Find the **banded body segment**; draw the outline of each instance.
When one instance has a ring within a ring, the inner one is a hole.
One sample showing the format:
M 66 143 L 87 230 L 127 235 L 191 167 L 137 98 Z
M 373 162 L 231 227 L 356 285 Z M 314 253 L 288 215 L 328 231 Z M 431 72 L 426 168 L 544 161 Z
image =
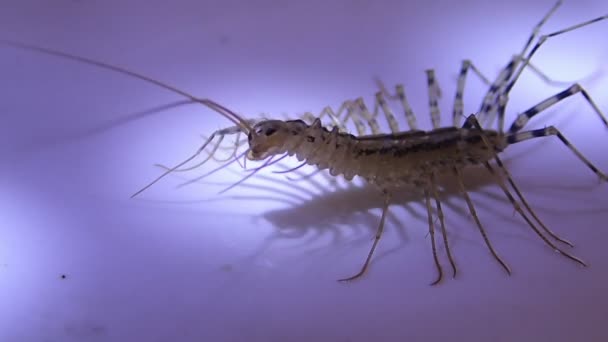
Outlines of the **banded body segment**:
M 320 169 L 328 169 L 333 176 L 342 175 L 348 180 L 357 175 L 382 188 L 389 188 L 398 186 L 427 184 L 428 173 L 459 167 L 481 164 L 490 160 L 496 152 L 500 152 L 507 144 L 495 131 L 487 131 L 482 132 L 495 148 L 492 152 L 483 142 L 480 131 L 476 129 L 448 127 L 431 131 L 412 131 L 396 134 L 371 135 L 360 137 L 340 132 L 336 129 L 330 131 L 319 125 L 313 124 L 300 132 L 300 136 L 293 138 L 300 143 L 286 145 L 287 153 Z

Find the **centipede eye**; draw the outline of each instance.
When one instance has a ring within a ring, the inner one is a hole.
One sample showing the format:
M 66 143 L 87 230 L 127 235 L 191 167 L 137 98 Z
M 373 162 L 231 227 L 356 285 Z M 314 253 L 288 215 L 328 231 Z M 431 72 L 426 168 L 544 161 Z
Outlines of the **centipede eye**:
M 269 128 L 265 131 L 265 135 L 268 136 L 269 136 L 276 132 L 278 130 L 275 128 Z

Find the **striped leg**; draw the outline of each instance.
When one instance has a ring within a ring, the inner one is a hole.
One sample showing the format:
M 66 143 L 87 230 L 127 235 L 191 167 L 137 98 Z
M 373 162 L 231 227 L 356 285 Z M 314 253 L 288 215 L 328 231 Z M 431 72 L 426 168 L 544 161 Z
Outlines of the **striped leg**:
M 349 120 L 352 120 L 355 126 L 358 135 L 364 135 L 366 131 L 366 127 L 361 118 L 363 115 L 359 111 L 359 106 L 355 103 L 360 100 L 358 99 L 354 101 L 350 100 L 344 101 L 340 107 L 340 109 L 334 113 L 329 106 L 324 109 L 325 112 L 331 112 L 333 117 L 339 122 L 339 126 L 342 131 L 348 131 L 346 126 Z M 306 113 L 306 118 L 302 118 L 309 124 L 313 122 L 316 117 L 310 113 Z M 346 114 L 344 117 L 340 117 L 345 110 Z
M 340 119 L 340 117 L 345 110 L 351 105 L 349 100 L 343 102 L 340 106 L 336 112 L 331 107 L 327 106 L 317 115 L 310 112 L 307 112 L 301 115 L 301 119 L 307 123 L 312 124 L 317 118 L 321 120 L 324 116 L 328 116 L 333 123 L 328 127 L 333 129 L 333 126 L 337 126 L 343 132 L 347 131 L 345 126 L 346 122 Z
M 555 95 L 548 98 L 532 107 L 524 112 L 519 114 L 509 129 L 508 133 L 513 134 L 519 132 L 527 123 L 530 119 L 548 108 L 569 97 L 578 93 L 581 93 L 586 100 L 599 117 L 606 127 L 608 128 L 608 121 L 599 108 L 591 98 L 586 90 L 578 84 L 575 84 L 567 89 Z
M 362 97 L 355 100 L 352 112 L 349 112 L 349 114 L 361 116 L 360 117 L 367 122 L 371 130 L 372 134 L 380 134 L 381 132 L 380 127 L 374 115 L 371 114 L 364 101 Z
M 373 134 L 380 134 L 380 128 L 376 119 L 375 118 L 378 114 L 376 108 L 374 114 L 370 113 L 362 97 L 355 100 L 356 101 L 347 100 L 342 103 L 337 111 L 333 111 L 331 107 L 327 106 L 317 115 L 310 112 L 304 113 L 301 117 L 301 119 L 310 124 L 317 118 L 321 119 L 325 116 L 329 116 L 333 123 L 327 127 L 331 128 L 336 125 L 340 130 L 344 132 L 348 131 L 346 126 L 349 120 L 352 120 L 359 135 L 364 135 L 366 131 L 366 128 L 363 120 L 367 122 Z M 386 115 L 390 125 L 391 118 L 387 117 L 391 114 Z M 394 125 L 396 122 L 393 115 L 392 120 Z M 342 112 L 346 112 L 346 116 L 342 117 Z M 376 106 L 378 106 L 378 99 L 376 102 Z
M 399 131 L 398 123 L 390 107 L 387 103 L 384 97 L 383 92 L 377 92 L 375 98 L 374 114 L 378 113 L 380 108 L 381 108 L 384 113 L 386 119 L 390 129 L 392 133 L 398 133 Z
M 390 94 L 382 82 L 378 79 L 375 80 L 381 90 L 381 93 L 385 95 L 389 100 L 399 100 L 404 111 L 404 114 L 410 130 L 417 130 L 417 124 L 415 115 L 407 99 L 404 87 L 404 85 L 400 84 L 395 85 L 396 94 L 394 95 Z
M 498 96 L 505 87 L 510 77 L 512 76 L 516 66 L 524 60 L 521 56 L 515 55 L 500 73 L 496 80 L 492 83 L 474 66 L 470 60 L 464 60 L 462 64 L 458 80 L 453 112 L 453 124 L 456 128 L 460 126 L 460 118 L 464 116 L 464 112 L 463 95 L 464 91 L 466 74 L 467 74 L 469 67 L 479 79 L 489 87 L 482 104 L 477 114 L 477 117 L 482 127 L 491 127 L 497 115 L 497 108 L 499 103 Z M 546 83 L 556 85 L 565 83 L 553 80 L 537 67 L 528 62 L 528 67 L 542 80 Z
M 360 136 L 365 135 L 366 129 L 366 127 L 358 111 L 357 111 L 355 103 L 351 101 L 348 107 L 347 108 L 347 112 L 346 116 L 342 119 L 342 121 L 346 126 L 346 124 L 350 118 L 353 122 L 355 126 L 358 135 Z
M 430 114 L 432 123 L 433 130 L 440 128 L 440 112 L 438 104 L 438 101 L 441 96 L 441 90 L 437 82 L 435 75 L 435 70 L 431 69 L 426 70 L 429 101 Z
M 561 4 L 561 0 L 558 0 L 538 23 L 533 29 L 527 41 L 519 54 L 514 56 L 502 71 L 497 79 L 492 85 L 485 96 L 481 107 L 479 111 L 481 115 L 479 119 L 482 127 L 490 127 L 497 114 L 504 117 L 504 109 L 508 100 L 508 94 L 511 88 L 523 70 L 529 63 L 529 58 L 533 52 L 526 58 L 523 57 L 539 34 L 542 27 L 555 12 Z M 523 62 L 523 65 L 512 80 L 514 73 L 520 62 Z
M 479 120 L 482 127 L 489 127 L 495 116 L 497 111 L 499 94 L 503 93 L 507 83 L 513 74 L 518 62 L 518 57 L 513 57 L 505 67 L 501 71 L 495 80 L 490 86 L 484 97 L 481 105 L 478 111 Z
M 532 49 L 524 59 L 523 63 L 514 75 L 513 79 L 510 81 L 506 88 L 506 94 L 508 94 L 514 85 L 526 66 L 529 62 L 538 49 L 550 38 L 564 34 L 570 32 L 588 25 L 590 25 L 603 20 L 608 19 L 608 15 L 604 15 L 578 24 L 576 24 L 561 30 L 556 31 L 540 37 L 537 42 Z M 520 55 L 523 56 L 523 53 Z
M 490 81 L 480 72 L 478 68 L 474 66 L 470 60 L 463 60 L 459 74 L 457 83 L 457 87 L 454 101 L 453 112 L 453 127 L 460 127 L 460 118 L 464 116 L 464 109 L 463 96 L 467 73 L 470 68 L 479 79 L 487 85 L 490 86 Z
M 523 141 L 535 138 L 555 135 L 586 165 L 603 181 L 608 181 L 608 177 L 594 165 L 566 139 L 562 133 L 556 128 L 552 126 L 541 129 L 520 132 L 530 119 L 556 103 L 577 93 L 581 93 L 599 117 L 603 123 L 608 129 L 608 121 L 595 103 L 586 91 L 580 85 L 576 84 L 569 88 L 539 103 L 518 116 L 511 126 L 508 132 L 507 139 L 507 144 L 514 144 Z
M 532 72 L 545 83 L 549 85 L 560 86 L 567 86 L 570 82 L 558 81 L 551 78 L 544 72 L 538 67 L 530 62 L 529 63 L 528 61 L 527 66 L 530 70 Z M 515 55 L 514 58 L 517 58 L 519 62 L 524 62 L 524 60 L 523 56 Z
M 504 92 L 499 96 L 504 98 L 498 110 L 498 115 L 503 118 L 509 93 L 513 87 L 523 71 L 523 70 L 528 64 L 533 56 L 544 43 L 550 38 L 564 34 L 570 32 L 588 25 L 590 25 L 606 19 L 608 19 L 608 15 L 604 15 L 599 17 L 571 26 L 561 30 L 556 31 L 540 37 L 537 42 L 525 58 L 524 57 L 523 63 L 515 73 L 512 78 L 506 86 Z M 520 55 L 523 56 L 523 53 Z
M 479 111 L 479 120 L 482 127 L 486 126 L 490 127 L 497 112 L 500 112 L 500 108 L 499 101 L 500 95 L 504 94 L 507 84 L 513 75 L 520 62 L 524 60 L 523 57 L 540 32 L 540 29 L 553 14 L 561 4 L 561 0 L 558 0 L 533 29 L 520 54 L 513 56 L 507 65 L 502 69 L 497 78 L 492 84 L 485 96 Z M 506 106 L 506 97 L 503 101 Z
M 535 138 L 551 136 L 556 135 L 562 143 L 568 148 L 593 172 L 600 178 L 600 181 L 608 181 L 608 176 L 597 168 L 594 164 L 589 161 L 584 155 L 569 142 L 559 130 L 553 126 L 550 126 L 545 128 L 534 130 L 516 133 L 508 136 L 508 143 L 512 144 L 531 139 Z
M 518 55 L 522 56 L 525 54 L 530 47 L 532 43 L 536 38 L 540 32 L 540 30 L 542 27 L 561 5 L 562 1 L 558 0 L 545 15 L 538 23 L 533 29 L 533 30 L 522 50 L 520 54 Z
M 523 56 L 515 55 L 509 63 L 501 72 L 501 73 L 497 79 L 491 86 L 477 115 L 479 121 L 482 127 L 491 127 L 498 116 L 499 121 L 498 126 L 500 131 L 504 125 L 504 115 L 499 115 L 499 113 L 504 113 L 504 107 L 506 104 L 508 97 L 504 95 L 508 80 L 512 76 L 515 69 L 514 68 L 524 61 Z M 557 86 L 557 84 L 561 86 L 568 82 L 555 81 L 551 78 L 532 63 L 528 62 L 526 66 L 544 82 L 549 85 Z
M 486 161 L 484 164 L 491 174 L 495 175 L 498 183 L 505 195 L 512 204 L 514 208 L 539 237 L 551 248 L 562 255 L 584 266 L 587 266 L 582 260 L 564 251 L 558 247 L 548 239 L 544 235 L 529 218 L 527 214 L 522 209 L 504 183 L 501 177 L 495 172 L 493 167 Z M 562 239 L 549 229 L 548 229 L 531 208 L 516 185 L 508 171 L 497 154 L 494 154 L 494 159 L 509 183 L 528 212 L 541 227 L 548 234 L 555 239 L 572 247 L 574 246 L 566 240 Z M 474 115 L 470 115 L 466 120 L 474 127 L 483 132 L 481 127 Z M 489 142 L 485 134 L 481 134 L 481 137 L 485 145 L 490 149 L 495 149 Z

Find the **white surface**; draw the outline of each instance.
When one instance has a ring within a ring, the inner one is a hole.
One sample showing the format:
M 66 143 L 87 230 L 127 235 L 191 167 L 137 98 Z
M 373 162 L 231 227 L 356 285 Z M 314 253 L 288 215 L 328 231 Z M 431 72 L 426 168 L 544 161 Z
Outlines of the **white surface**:
M 607 258 L 608 189 L 554 138 L 519 144 L 504 153 L 512 174 L 546 224 L 576 244 L 573 252 L 591 264 L 587 270 L 549 251 L 500 196 L 494 199 L 483 193 L 501 194 L 486 176 L 474 179 L 472 192 L 480 217 L 497 249 L 515 272 L 508 278 L 487 251 L 472 221 L 458 212 L 466 211 L 464 200 L 452 195 L 446 213 L 452 248 L 460 273 L 454 281 L 449 277 L 438 287 L 427 286 L 435 276 L 425 214 L 420 198 L 404 195 L 408 209 L 395 205 L 370 270 L 363 279 L 345 284 L 334 281 L 357 272 L 369 248 L 382 202 L 375 192 L 345 185 L 320 189 L 303 180 L 299 189 L 279 175 L 267 173 L 274 181 L 257 179 L 265 188 L 240 187 L 220 197 L 215 194 L 223 188 L 204 184 L 175 190 L 181 178 L 169 177 L 135 201 L 128 196 L 160 172 L 151 164 L 177 162 L 196 150 L 202 135 L 230 123 L 208 110 L 189 106 L 133 120 L 128 115 L 180 99 L 166 91 L 112 72 L 45 55 L 0 46 L 1 129 L 0 258 L 0 341 L 215 341 L 320 340 L 343 341 L 393 340 L 600 341 L 608 339 Z M 429 124 L 424 70 L 434 66 L 445 95 L 440 106 L 447 124 L 461 59 L 470 58 L 491 78 L 521 48 L 532 27 L 552 5 L 552 1 L 502 3 L 468 1 L 460 7 L 451 2 L 384 2 L 206 1 L 4 1 L 0 13 L 0 37 L 23 41 L 116 64 L 159 79 L 248 115 L 315 112 L 348 98 L 374 95 L 376 75 L 388 85 L 403 82 L 420 123 Z M 608 54 L 605 39 L 608 21 L 547 42 L 533 61 L 549 75 L 567 82 L 582 81 L 602 110 L 608 113 L 608 79 L 601 74 Z M 602 170 L 608 170 L 608 133 L 579 94 L 529 124 L 533 128 L 554 124 Z M 512 93 L 507 120 L 564 87 L 550 87 L 527 72 Z M 608 12 L 605 2 L 570 2 L 562 6 L 543 31 L 549 32 Z M 484 88 L 471 77 L 466 86 L 466 114 L 478 108 Z M 237 199 L 233 196 L 270 197 L 293 200 L 293 205 L 261 198 Z M 231 182 L 236 177 L 228 171 L 209 181 Z

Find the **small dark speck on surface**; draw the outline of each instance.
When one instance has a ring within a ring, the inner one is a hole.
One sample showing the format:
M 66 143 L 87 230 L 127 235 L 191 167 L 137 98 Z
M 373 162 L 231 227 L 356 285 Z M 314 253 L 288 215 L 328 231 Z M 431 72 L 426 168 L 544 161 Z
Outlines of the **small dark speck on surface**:
M 231 42 L 231 38 L 230 36 L 225 34 L 221 34 L 218 38 L 218 41 L 220 45 L 227 45 Z
M 225 264 L 220 267 L 220 270 L 225 272 L 229 272 L 233 271 L 234 268 L 232 264 Z
M 69 323 L 64 326 L 64 330 L 67 335 L 71 337 L 77 338 L 79 340 L 92 338 L 107 335 L 107 329 L 105 326 L 97 324 L 90 322 L 82 321 L 84 322 L 75 322 Z

